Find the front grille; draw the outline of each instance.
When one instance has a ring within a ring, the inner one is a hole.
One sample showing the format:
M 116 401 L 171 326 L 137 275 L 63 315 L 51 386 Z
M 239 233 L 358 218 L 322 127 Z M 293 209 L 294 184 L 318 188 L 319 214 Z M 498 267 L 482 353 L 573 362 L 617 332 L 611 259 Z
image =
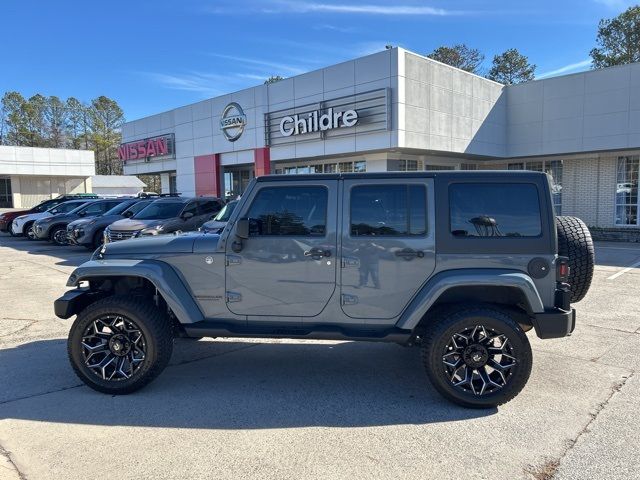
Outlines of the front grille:
M 109 230 L 108 231 L 108 242 L 112 242 L 129 239 L 133 237 L 136 232 L 134 231 Z

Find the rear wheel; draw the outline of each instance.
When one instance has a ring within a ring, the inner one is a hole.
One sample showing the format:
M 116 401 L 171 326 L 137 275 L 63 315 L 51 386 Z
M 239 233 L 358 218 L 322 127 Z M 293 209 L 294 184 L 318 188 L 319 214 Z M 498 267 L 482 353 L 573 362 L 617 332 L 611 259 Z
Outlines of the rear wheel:
M 173 347 L 173 338 L 171 325 L 166 316 L 151 302 L 133 299 L 125 296 L 113 296 L 99 301 L 91 305 L 79 314 L 71 328 L 68 340 L 68 354 L 74 371 L 85 384 L 98 391 L 111 394 L 126 394 L 131 393 L 145 386 L 162 372 L 170 360 Z
M 558 255 L 569 258 L 569 280 L 571 295 L 570 301 L 573 303 L 582 300 L 586 294 L 591 284 L 594 269 L 595 257 L 595 250 L 589 229 L 583 221 L 578 218 L 569 216 L 558 216 L 556 219 L 558 243 Z
M 506 403 L 512 399 L 523 389 L 530 375 L 532 364 L 532 352 L 527 338 L 520 325 L 504 311 L 492 306 L 478 306 L 445 311 L 430 325 L 424 339 L 422 350 L 423 362 L 430 380 L 437 391 L 447 399 L 466 407 L 475 408 L 490 408 Z

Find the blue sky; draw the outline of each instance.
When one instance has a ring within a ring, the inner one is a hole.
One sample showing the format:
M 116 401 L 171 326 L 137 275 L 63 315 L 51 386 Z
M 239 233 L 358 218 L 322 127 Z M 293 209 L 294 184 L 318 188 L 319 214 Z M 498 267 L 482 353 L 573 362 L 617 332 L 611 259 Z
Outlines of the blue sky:
M 639 1 L 611 0 L 510 0 L 441 0 L 427 1 L 405 0 L 239 0 L 121 1 L 95 2 L 4 0 L 0 20 L 0 36 L 3 45 L 0 61 L 0 91 L 17 90 L 27 96 L 37 93 L 88 100 L 99 95 L 106 95 L 117 100 L 123 108 L 127 119 L 133 119 L 258 84 L 271 74 L 290 76 L 384 49 L 387 43 L 425 54 L 440 45 L 465 43 L 486 53 L 485 70 L 495 54 L 514 47 L 527 55 L 537 66 L 538 77 L 588 69 L 589 51 L 594 47 L 598 19 L 612 17 Z

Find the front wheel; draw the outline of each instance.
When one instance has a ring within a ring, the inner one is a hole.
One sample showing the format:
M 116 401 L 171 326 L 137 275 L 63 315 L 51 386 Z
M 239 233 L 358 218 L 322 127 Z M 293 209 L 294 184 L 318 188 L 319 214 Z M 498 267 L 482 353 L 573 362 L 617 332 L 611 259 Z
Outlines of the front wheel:
M 492 408 L 512 400 L 523 389 L 530 375 L 532 364 L 532 353 L 528 339 L 519 324 L 504 311 L 496 307 L 479 305 L 474 307 L 464 307 L 444 312 L 430 325 L 426 333 L 422 349 L 422 357 L 429 379 L 437 391 L 446 398 L 460 405 L 471 408 Z
M 142 388 L 158 376 L 165 368 L 171 357 L 173 346 L 172 328 L 168 319 L 153 303 L 124 296 L 113 296 L 95 302 L 80 313 L 72 325 L 68 339 L 68 354 L 74 371 L 85 384 L 98 391 L 110 394 L 128 394 Z
M 62 226 L 60 227 L 54 227 L 50 235 L 50 239 L 55 245 L 62 246 L 68 244 L 66 226 Z

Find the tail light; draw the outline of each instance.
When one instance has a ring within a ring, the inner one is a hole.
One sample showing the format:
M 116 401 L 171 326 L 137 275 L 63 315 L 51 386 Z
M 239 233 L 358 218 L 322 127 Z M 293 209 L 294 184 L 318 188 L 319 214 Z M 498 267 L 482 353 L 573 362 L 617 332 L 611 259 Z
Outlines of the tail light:
M 569 262 L 567 257 L 558 257 L 556 263 L 556 276 L 557 282 L 564 283 L 568 283 L 570 271 Z

